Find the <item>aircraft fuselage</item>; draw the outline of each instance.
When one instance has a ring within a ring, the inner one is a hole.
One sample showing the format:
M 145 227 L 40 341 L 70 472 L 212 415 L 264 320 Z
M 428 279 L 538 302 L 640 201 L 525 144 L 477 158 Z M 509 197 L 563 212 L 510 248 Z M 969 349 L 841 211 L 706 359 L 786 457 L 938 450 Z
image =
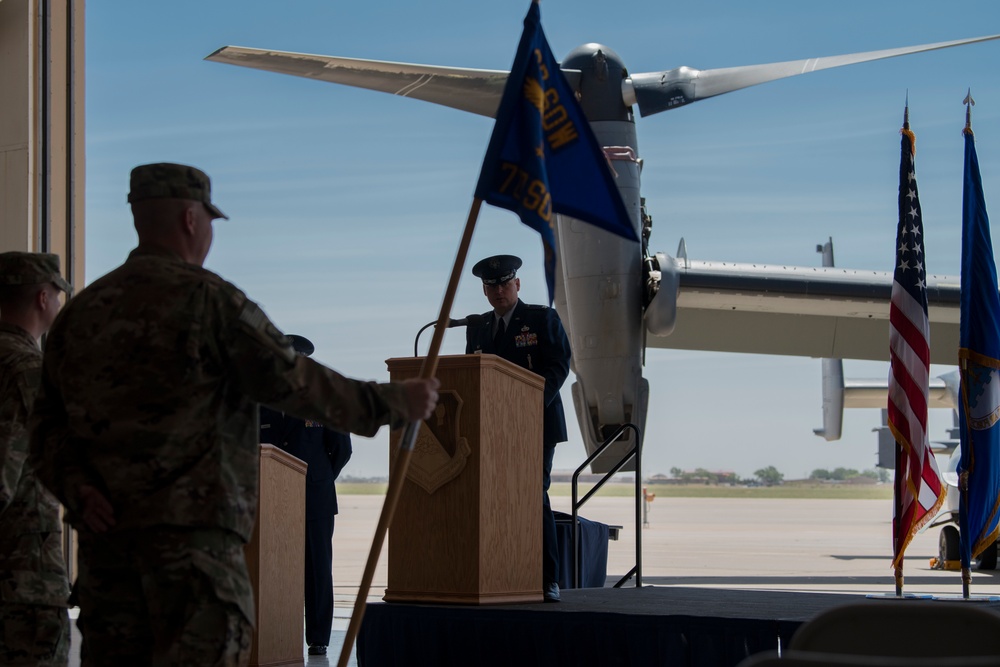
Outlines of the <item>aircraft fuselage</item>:
M 643 431 L 648 399 L 648 384 L 642 376 L 642 254 L 638 244 L 567 216 L 557 216 L 557 238 L 560 269 L 556 306 L 569 334 L 573 352 L 572 369 L 577 379 L 573 387 L 574 404 L 587 452 L 591 453 L 621 425 L 630 422 Z M 619 56 L 605 46 L 588 44 L 574 49 L 562 63 L 563 68 L 580 71 L 577 87 L 579 98 L 600 145 L 604 147 L 616 174 L 616 181 L 637 236 L 641 238 L 640 164 L 633 112 L 624 102 L 621 89 L 627 74 Z M 624 439 L 616 444 L 593 464 L 594 471 L 608 470 L 633 444 L 634 435 L 629 430 Z

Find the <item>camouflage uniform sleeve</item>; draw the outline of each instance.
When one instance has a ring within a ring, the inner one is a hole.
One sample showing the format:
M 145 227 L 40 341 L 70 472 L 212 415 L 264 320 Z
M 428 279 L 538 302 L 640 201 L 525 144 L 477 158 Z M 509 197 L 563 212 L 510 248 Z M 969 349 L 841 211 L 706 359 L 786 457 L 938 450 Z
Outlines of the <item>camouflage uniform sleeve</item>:
M 20 386 L 20 377 L 11 373 L 7 373 L 5 368 L 5 377 L 0 378 L 0 459 L 2 466 L 0 473 L 0 515 L 8 508 L 17 490 L 27 453 L 27 433 L 25 427 L 28 407 Z
M 81 484 L 104 488 L 95 476 L 88 472 L 82 458 L 83 447 L 73 441 L 69 427 L 67 414 L 59 393 L 48 380 L 48 356 L 44 362 L 41 383 L 29 417 L 30 438 L 28 456 L 28 462 L 42 483 L 68 510 L 70 519 L 78 515 L 80 508 L 78 493 Z
M 310 359 L 295 354 L 290 342 L 275 326 L 258 306 L 235 287 L 228 286 L 228 306 L 220 324 L 226 349 L 219 351 L 228 361 L 231 376 L 243 392 L 255 400 L 304 419 L 315 419 L 334 429 L 369 436 L 374 435 L 382 425 L 388 424 L 394 428 L 405 425 L 406 402 L 402 386 L 391 383 L 381 384 L 348 378 Z

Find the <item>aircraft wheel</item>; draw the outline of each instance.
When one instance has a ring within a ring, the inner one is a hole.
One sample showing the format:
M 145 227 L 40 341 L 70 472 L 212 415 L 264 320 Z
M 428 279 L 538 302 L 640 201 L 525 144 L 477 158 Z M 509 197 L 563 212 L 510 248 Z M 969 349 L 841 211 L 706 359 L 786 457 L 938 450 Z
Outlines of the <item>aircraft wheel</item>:
M 949 561 L 956 561 L 960 559 L 959 531 L 957 527 L 952 525 L 945 525 L 941 530 L 939 538 L 939 560 L 943 563 Z
M 982 552 L 980 554 L 977 559 L 977 570 L 995 570 L 997 566 L 998 547 L 996 542 L 994 542 Z

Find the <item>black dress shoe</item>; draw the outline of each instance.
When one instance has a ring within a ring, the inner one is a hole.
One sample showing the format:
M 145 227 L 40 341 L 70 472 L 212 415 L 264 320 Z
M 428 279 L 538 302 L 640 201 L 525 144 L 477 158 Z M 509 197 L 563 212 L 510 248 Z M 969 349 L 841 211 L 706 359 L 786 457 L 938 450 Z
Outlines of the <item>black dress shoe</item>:
M 327 645 L 310 645 L 308 649 L 308 655 L 326 655 L 327 651 Z
M 543 593 L 545 603 L 546 602 L 560 602 L 561 599 L 559 585 L 554 582 L 544 586 Z

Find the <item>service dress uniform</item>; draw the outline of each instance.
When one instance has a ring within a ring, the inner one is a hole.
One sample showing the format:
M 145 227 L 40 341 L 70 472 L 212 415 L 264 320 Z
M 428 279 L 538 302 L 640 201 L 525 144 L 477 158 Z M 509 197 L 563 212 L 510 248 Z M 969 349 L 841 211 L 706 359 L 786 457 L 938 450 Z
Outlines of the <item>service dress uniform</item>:
M 505 320 L 509 320 L 498 336 L 498 315 L 493 311 L 484 314 L 481 325 L 467 327 L 466 353 L 486 353 L 495 354 L 543 377 L 545 381 L 543 397 L 544 403 L 542 443 L 543 453 L 543 584 L 547 593 L 546 599 L 558 599 L 559 557 L 556 529 L 548 494 L 551 481 L 551 471 L 556 444 L 567 440 L 567 430 L 563 405 L 559 392 L 569 373 L 571 354 L 569 341 L 556 310 L 546 306 L 525 304 L 519 299 Z M 486 286 L 513 280 L 522 262 L 514 256 L 502 255 L 483 260 L 474 267 L 473 272 Z M 554 585 L 556 593 L 551 598 L 549 593 Z
M 274 445 L 307 463 L 305 499 L 305 637 L 311 655 L 325 655 L 331 635 L 334 611 L 334 595 L 332 569 L 333 561 L 332 541 L 338 509 L 335 481 L 352 455 L 352 447 L 349 435 L 327 428 L 317 421 L 301 419 L 261 405 L 260 412 L 260 442 Z M 290 335 L 296 351 L 307 356 L 312 353 L 313 347 L 309 341 L 301 337 Z

